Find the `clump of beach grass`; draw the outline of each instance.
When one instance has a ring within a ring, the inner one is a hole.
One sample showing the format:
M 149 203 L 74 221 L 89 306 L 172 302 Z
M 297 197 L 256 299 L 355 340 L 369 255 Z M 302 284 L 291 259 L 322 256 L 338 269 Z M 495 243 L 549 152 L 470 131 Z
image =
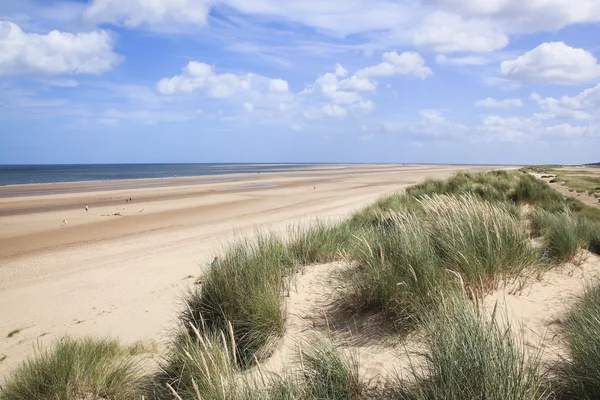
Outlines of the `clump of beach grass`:
M 582 247 L 598 254 L 598 241 L 600 237 L 600 224 L 592 222 L 581 216 L 577 217 L 567 210 L 560 212 L 553 213 L 538 209 L 532 214 L 531 223 L 532 234 L 543 237 L 546 252 L 551 261 L 555 263 L 563 263 L 573 261 Z
M 343 299 L 351 307 L 357 310 L 380 311 L 388 316 L 399 330 L 411 330 L 420 320 L 422 310 L 434 307 L 438 300 L 436 288 L 440 286 L 457 287 L 455 278 L 439 267 L 439 259 L 432 244 L 425 224 L 414 213 L 389 213 L 387 217 L 390 222 L 388 229 L 382 231 L 373 227 L 359 238 L 357 238 L 350 251 L 350 257 L 356 264 L 348 273 L 349 288 Z
M 346 221 L 342 222 L 333 222 L 318 221 L 308 226 L 297 226 L 289 228 L 289 235 L 288 248 L 294 258 L 299 264 L 304 265 L 315 263 L 321 263 L 333 261 L 342 258 L 343 251 L 348 248 L 349 243 L 355 233 L 355 229 L 351 224 Z
M 551 398 L 551 394 L 544 389 L 545 385 L 538 372 L 539 362 L 539 354 L 526 355 L 523 343 L 513 337 L 509 326 L 497 320 L 496 311 L 490 316 L 485 315 L 472 303 L 456 297 L 446 299 L 442 307 L 428 315 L 424 328 L 424 341 L 426 349 L 422 362 L 413 364 L 413 381 L 396 381 L 396 387 L 392 389 L 390 398 L 417 400 L 434 399 L 460 400 L 464 399 L 515 400 L 535 400 Z
M 82 399 L 139 400 L 144 393 L 145 378 L 138 362 L 126 354 L 126 350 L 113 340 L 88 338 L 76 339 L 65 337 L 46 349 L 36 348 L 33 354 L 18 366 L 8 377 L 0 392 L 0 400 L 21 400 L 44 399 L 63 400 Z
M 584 294 L 571 308 L 563 320 L 562 331 L 567 351 L 567 357 L 558 364 L 554 372 L 557 388 L 560 394 L 559 399 L 597 399 L 600 392 L 600 336 L 597 332 L 600 332 L 600 284 L 588 288 Z
M 505 208 L 503 203 L 492 203 L 478 198 L 470 193 L 457 196 L 438 196 L 424 197 L 421 202 L 427 214 L 432 244 L 440 258 L 443 268 L 458 272 L 466 282 L 485 291 L 496 288 L 499 281 L 519 276 L 525 269 L 538 265 L 540 260 L 539 254 L 531 245 L 528 234 L 517 217 Z
M 506 203 L 492 203 L 481 199 L 470 193 L 457 196 L 423 196 L 418 200 L 425 214 L 405 213 L 389 213 L 386 217 L 389 226 L 384 230 L 373 227 L 353 243 L 348 257 L 356 264 L 347 275 L 349 287 L 343 299 L 356 309 L 381 311 L 391 317 L 399 329 L 410 329 L 417 325 L 425 310 L 435 308 L 443 292 L 458 292 L 463 284 L 472 293 L 480 295 L 496 288 L 501 281 L 523 277 L 528 269 L 540 265 L 540 254 L 530 243 L 529 236 L 520 220 L 507 209 Z
M 180 318 L 186 330 L 192 325 L 203 333 L 227 331 L 229 322 L 233 323 L 233 328 L 240 366 L 252 363 L 255 355 L 261 358 L 261 354 L 267 354 L 283 332 L 284 316 L 282 293 L 286 277 L 294 273 L 299 265 L 285 242 L 273 235 L 259 236 L 254 240 L 243 240 L 231 246 L 220 261 L 218 266 L 210 269 L 202 286 L 191 291 L 184 298 L 186 307 Z
M 347 400 L 360 399 L 366 393 L 367 387 L 360 379 L 358 358 L 354 355 L 345 353 L 336 346 L 332 340 L 320 334 L 316 334 L 300 344 L 299 355 L 299 371 L 302 377 L 304 392 L 303 399 L 324 399 Z

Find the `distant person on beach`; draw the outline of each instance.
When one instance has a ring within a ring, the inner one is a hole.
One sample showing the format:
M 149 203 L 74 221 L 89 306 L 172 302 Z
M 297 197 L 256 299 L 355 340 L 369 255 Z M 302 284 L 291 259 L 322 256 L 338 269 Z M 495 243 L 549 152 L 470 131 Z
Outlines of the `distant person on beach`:
M 85 206 L 85 211 L 88 212 L 89 208 L 87 203 Z
M 219 260 L 218 256 L 215 256 L 212 262 L 211 263 L 211 267 L 213 267 L 214 268 L 219 266 Z
M 64 226 L 67 226 L 67 220 L 63 220 L 62 223 Z

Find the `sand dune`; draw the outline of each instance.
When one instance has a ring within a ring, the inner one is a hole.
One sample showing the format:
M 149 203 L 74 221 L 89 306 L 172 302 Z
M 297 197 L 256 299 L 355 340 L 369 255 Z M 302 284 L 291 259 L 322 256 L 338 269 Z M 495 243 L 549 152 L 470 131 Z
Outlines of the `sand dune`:
M 183 291 L 193 283 L 186 277 L 200 274 L 205 265 L 220 248 L 237 235 L 250 234 L 256 229 L 284 232 L 287 226 L 316 218 L 340 218 L 386 194 L 429 177 L 446 177 L 458 170 L 482 170 L 486 167 L 422 166 L 373 166 L 344 166 L 312 171 L 175 179 L 167 181 L 144 180 L 157 185 L 131 186 L 137 182 L 114 182 L 19 186 L 0 189 L 0 356 L 8 356 L 0 365 L 0 375 L 4 374 L 27 354 L 35 342 L 46 343 L 63 335 L 111 335 L 128 342 L 151 339 L 160 342 L 173 327 Z M 21 330 L 8 339 L 8 333 Z M 89 203 L 89 213 L 82 207 Z M 134 202 L 124 202 L 130 196 Z M 118 211 L 124 216 L 114 216 Z

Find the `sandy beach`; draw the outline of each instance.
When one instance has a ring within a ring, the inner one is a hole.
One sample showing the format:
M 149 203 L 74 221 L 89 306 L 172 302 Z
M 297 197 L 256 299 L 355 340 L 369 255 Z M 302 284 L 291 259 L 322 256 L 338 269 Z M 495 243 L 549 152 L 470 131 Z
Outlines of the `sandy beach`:
M 444 178 L 459 170 L 478 171 L 492 167 L 416 165 L 341 165 L 325 169 L 291 172 L 113 182 L 96 182 L 0 187 L 0 357 L 7 356 L 0 364 L 0 378 L 27 355 L 35 343 L 46 344 L 66 334 L 77 336 L 85 335 L 112 336 L 127 342 L 142 340 L 163 341 L 174 328 L 182 293 L 194 283 L 190 276 L 196 276 L 222 247 L 239 235 L 251 235 L 254 230 L 284 232 L 289 225 L 309 222 L 317 218 L 327 219 L 343 217 L 383 195 L 430 177 Z

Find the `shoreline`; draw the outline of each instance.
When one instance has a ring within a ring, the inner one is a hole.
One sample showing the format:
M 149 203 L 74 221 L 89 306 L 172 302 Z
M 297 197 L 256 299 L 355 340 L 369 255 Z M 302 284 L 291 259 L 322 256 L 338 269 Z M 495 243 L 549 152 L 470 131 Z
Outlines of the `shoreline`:
M 7 184 L 0 184 L 0 198 L 2 189 L 8 189 L 32 186 L 31 187 L 47 185 L 64 185 L 91 184 L 121 182 L 174 179 L 184 179 L 226 176 L 242 174 L 259 174 L 316 171 L 324 171 L 345 169 L 349 167 L 367 167 L 371 166 L 388 167 L 423 167 L 427 166 L 454 167 L 497 167 L 501 168 L 522 167 L 522 165 L 502 164 L 456 164 L 406 163 L 293 163 L 281 163 L 269 164 L 261 163 L 257 164 L 237 163 L 211 164 L 195 164 L 190 164 L 66 164 L 14 165 L 0 165 L 0 170 L 4 167 L 55 166 L 91 166 L 110 165 L 117 166 L 122 165 L 126 166 L 131 165 L 221 165 L 226 166 L 230 165 L 239 166 L 267 167 L 280 166 L 304 166 L 307 168 L 292 169 L 288 169 L 281 171 L 237 172 L 197 175 L 185 175 L 154 177 L 102 179 L 92 180 L 79 180 Z M 332 168 L 320 168 L 328 166 Z
M 329 170 L 346 168 L 347 166 L 392 165 L 403 165 L 401 164 L 264 164 L 259 164 L 88 164 L 80 164 L 83 166 L 98 166 L 102 165 L 111 166 L 126 166 L 130 165 L 134 166 L 147 165 L 203 165 L 212 166 L 216 165 L 229 166 L 273 167 L 284 166 L 296 166 L 299 168 L 288 168 L 281 170 L 270 170 L 251 172 L 243 171 L 235 172 L 215 173 L 200 175 L 170 175 L 150 177 L 130 178 L 99 179 L 93 180 L 79 180 L 23 183 L 7 184 L 0 184 L 0 189 L 26 186 L 47 185 L 107 183 L 111 182 L 126 181 L 160 180 L 169 179 L 184 179 L 214 176 L 224 176 L 240 174 L 253 174 L 270 173 L 291 172 L 306 171 Z M 21 167 L 21 165 L 0 165 L 0 170 L 4 167 Z M 31 165 L 32 167 L 43 166 L 64 166 L 62 165 L 47 164 L 49 165 Z M 320 168 L 324 166 L 330 166 L 334 168 Z M 73 166 L 79 166 L 79 164 L 73 164 Z M 24 165 L 25 168 L 30 165 Z

